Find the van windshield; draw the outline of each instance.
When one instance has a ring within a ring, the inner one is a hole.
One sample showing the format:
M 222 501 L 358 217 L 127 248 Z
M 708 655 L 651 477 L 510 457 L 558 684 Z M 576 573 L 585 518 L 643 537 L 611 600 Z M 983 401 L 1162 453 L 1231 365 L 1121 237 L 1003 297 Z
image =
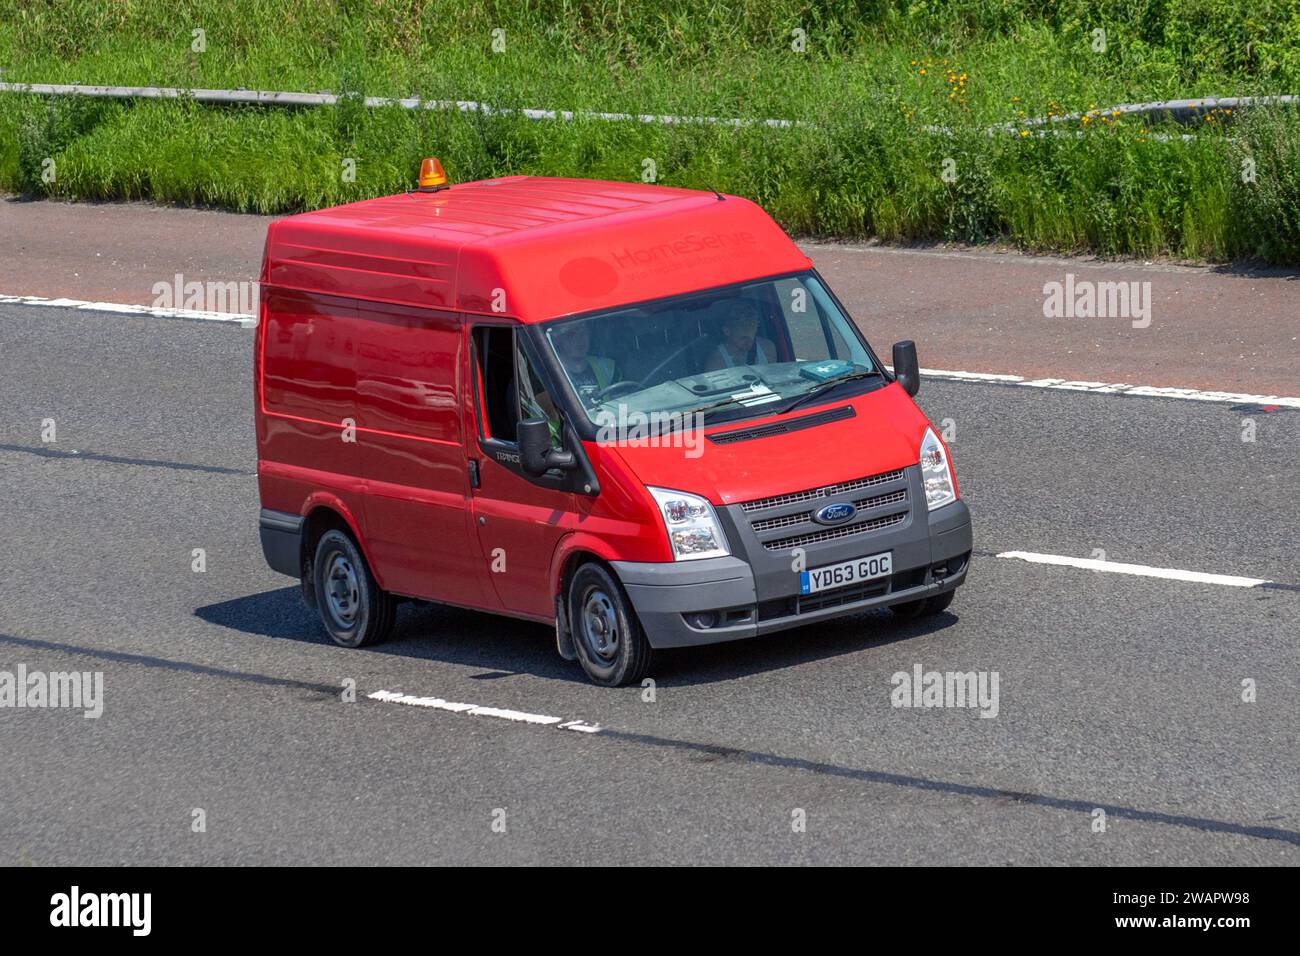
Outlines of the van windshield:
M 688 294 L 546 325 L 546 338 L 590 420 L 600 426 L 630 415 L 726 414 L 728 418 L 773 413 L 803 395 L 844 380 L 881 375 L 856 329 L 814 274 L 805 273 Z

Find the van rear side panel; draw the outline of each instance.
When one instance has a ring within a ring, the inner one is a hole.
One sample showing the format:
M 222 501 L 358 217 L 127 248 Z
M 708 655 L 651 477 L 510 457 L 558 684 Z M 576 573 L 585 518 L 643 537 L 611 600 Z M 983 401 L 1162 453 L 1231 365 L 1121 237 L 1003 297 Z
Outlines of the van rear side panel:
M 494 607 L 495 598 L 485 594 L 484 569 L 469 507 L 468 459 L 463 441 L 461 376 L 465 338 L 459 314 L 404 306 L 364 302 L 358 304 L 357 402 L 366 484 L 366 535 L 372 561 L 381 569 L 385 587 L 402 594 L 478 607 Z
M 265 288 L 258 367 L 259 465 L 263 508 L 301 515 L 311 494 L 321 491 L 337 496 L 353 514 L 361 514 L 362 459 L 357 442 L 345 441 L 347 425 L 357 417 L 355 356 L 359 337 L 356 308 L 350 299 Z
M 322 504 L 341 512 L 353 529 L 374 575 L 384 589 L 402 595 L 484 608 L 499 606 L 483 580 L 481 553 L 469 509 L 468 461 L 463 442 L 461 379 L 465 345 L 462 321 L 457 313 L 362 301 L 266 287 L 258 363 L 259 471 L 263 509 L 300 517 Z M 285 571 L 291 563 L 283 558 L 275 565 Z

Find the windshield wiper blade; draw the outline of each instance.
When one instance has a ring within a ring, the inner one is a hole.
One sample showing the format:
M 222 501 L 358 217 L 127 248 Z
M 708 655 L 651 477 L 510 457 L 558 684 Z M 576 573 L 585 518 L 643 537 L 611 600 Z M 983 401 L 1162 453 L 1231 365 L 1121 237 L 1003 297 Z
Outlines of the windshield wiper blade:
M 704 414 L 710 411 L 736 404 L 744 404 L 741 400 L 734 397 L 730 397 L 708 404 L 687 410 L 681 413 L 684 417 L 697 414 Z
M 778 410 L 777 414 L 784 414 L 793 410 L 833 386 L 849 381 L 872 377 L 883 377 L 882 373 L 876 370 L 864 370 L 835 378 L 815 385 L 805 392 L 797 396 Z

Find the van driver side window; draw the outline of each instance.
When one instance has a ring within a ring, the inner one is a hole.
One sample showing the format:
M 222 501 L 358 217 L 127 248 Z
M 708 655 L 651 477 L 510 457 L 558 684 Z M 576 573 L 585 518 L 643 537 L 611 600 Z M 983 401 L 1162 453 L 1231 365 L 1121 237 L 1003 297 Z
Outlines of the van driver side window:
M 476 360 L 482 399 L 482 415 L 480 425 L 484 437 L 511 443 L 517 443 L 517 426 L 520 421 L 538 418 L 546 419 L 550 426 L 553 446 L 560 448 L 560 422 L 558 414 L 543 382 L 521 345 L 513 328 L 500 326 L 484 326 L 474 330 Z

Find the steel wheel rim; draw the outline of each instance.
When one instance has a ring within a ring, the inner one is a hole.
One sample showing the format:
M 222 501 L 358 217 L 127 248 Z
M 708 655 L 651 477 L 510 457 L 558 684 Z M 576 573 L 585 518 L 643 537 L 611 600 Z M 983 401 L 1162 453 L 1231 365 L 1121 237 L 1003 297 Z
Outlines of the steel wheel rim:
M 587 647 L 601 662 L 610 663 L 617 657 L 620 641 L 617 614 L 611 599 L 602 590 L 596 589 L 588 593 L 583 606 L 582 617 L 582 636 Z
M 352 563 L 344 553 L 336 552 L 329 561 L 325 577 L 325 596 L 332 616 L 341 623 L 350 627 L 355 621 L 360 609 L 360 589 L 358 577 Z

